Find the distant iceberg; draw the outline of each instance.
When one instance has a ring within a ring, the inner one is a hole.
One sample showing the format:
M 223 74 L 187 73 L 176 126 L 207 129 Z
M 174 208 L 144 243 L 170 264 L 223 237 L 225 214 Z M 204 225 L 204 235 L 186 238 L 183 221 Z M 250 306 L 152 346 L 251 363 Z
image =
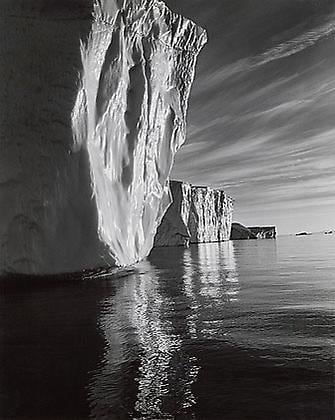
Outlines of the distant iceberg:
M 257 239 L 257 236 L 249 229 L 245 226 L 239 223 L 235 222 L 232 225 L 230 240 L 253 239 Z
M 277 235 L 276 226 L 259 226 L 247 227 L 239 223 L 235 222 L 232 225 L 230 240 L 251 239 L 275 239 Z
M 252 233 L 256 235 L 257 239 L 275 239 L 277 235 L 276 226 L 251 226 L 253 227 L 248 227 L 248 228 Z
M 221 190 L 208 187 L 198 186 L 194 186 L 184 182 L 174 181 L 170 182 L 173 201 L 165 215 L 158 229 L 155 239 L 155 247 L 170 246 L 187 246 L 191 243 L 196 243 L 217 242 L 229 240 L 231 231 L 233 208 L 233 199 L 226 194 Z
M 185 140 L 185 123 L 188 99 L 194 75 L 197 55 L 206 41 L 206 32 L 191 22 L 170 11 L 161 0 L 148 0 L 54 1 L 50 0 L 3 0 L 0 5 L 1 57 L 0 102 L 1 106 L 0 173 L 0 273 L 13 272 L 38 274 L 71 272 L 115 265 L 126 266 L 143 259 L 151 251 L 157 227 L 170 203 L 168 179 L 176 152 Z

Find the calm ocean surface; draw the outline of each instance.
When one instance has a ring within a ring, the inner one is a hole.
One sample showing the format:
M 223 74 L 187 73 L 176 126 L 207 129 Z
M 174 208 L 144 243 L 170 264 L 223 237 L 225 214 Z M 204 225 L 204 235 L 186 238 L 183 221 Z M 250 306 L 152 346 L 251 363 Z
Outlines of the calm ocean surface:
M 0 418 L 32 418 L 171 419 L 250 419 L 254 420 L 295 419 L 331 420 L 334 416 L 334 383 L 335 235 L 320 235 L 301 237 L 280 237 L 276 240 L 237 241 L 217 244 L 204 244 L 187 249 L 171 248 L 154 250 L 149 259 L 132 270 L 98 278 L 69 279 L 65 278 L 36 280 L 21 278 L 0 281 L 1 361 Z

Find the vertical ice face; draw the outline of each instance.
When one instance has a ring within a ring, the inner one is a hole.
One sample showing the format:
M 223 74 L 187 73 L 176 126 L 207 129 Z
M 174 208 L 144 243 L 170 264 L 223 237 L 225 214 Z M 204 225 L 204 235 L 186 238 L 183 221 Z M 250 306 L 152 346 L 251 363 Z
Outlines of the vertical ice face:
M 193 23 L 171 12 L 162 1 L 154 0 L 103 0 L 97 1 L 29 0 L 13 2 L 5 0 L 0 4 L 0 108 L 0 272 L 55 273 L 94 268 L 113 264 L 128 265 L 140 260 L 148 254 L 152 246 L 156 229 L 170 202 L 168 179 L 175 153 L 185 140 L 185 123 L 188 98 L 195 71 L 196 58 L 206 39 L 205 32 Z
M 155 246 L 173 246 L 186 245 L 192 243 L 219 242 L 229 240 L 232 222 L 233 204 L 233 200 L 221 190 L 208 187 L 193 186 L 187 183 L 176 181 L 171 181 L 170 185 L 172 193 L 172 197 L 173 201 L 162 221 L 158 229 L 155 239 Z
M 190 243 L 220 242 L 219 241 L 229 240 L 232 222 L 233 204 L 233 200 L 221 190 L 208 187 L 192 187 L 192 192 L 190 214 L 188 225 L 190 232 Z

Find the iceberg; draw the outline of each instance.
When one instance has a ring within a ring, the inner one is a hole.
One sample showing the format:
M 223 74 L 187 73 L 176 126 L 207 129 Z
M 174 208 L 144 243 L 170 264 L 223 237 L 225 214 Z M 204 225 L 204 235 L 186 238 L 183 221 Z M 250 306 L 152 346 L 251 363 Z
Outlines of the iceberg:
M 256 234 L 257 239 L 276 239 L 277 234 L 276 230 L 276 226 L 253 226 L 248 228 L 255 236 Z
M 276 230 L 276 226 L 259 226 L 247 227 L 239 223 L 236 222 L 232 223 L 231 235 L 230 240 L 255 239 L 276 239 L 277 234 Z
M 258 239 L 257 238 L 256 234 L 252 232 L 249 228 L 237 222 L 233 222 L 232 225 L 230 240 L 234 240 L 254 239 Z
M 0 103 L 0 273 L 53 274 L 105 267 L 130 265 L 146 257 L 152 248 L 157 228 L 171 200 L 168 181 L 175 154 L 184 141 L 188 99 L 194 76 L 197 56 L 206 41 L 206 32 L 191 21 L 172 12 L 160 0 L 17 0 L 2 0 L 0 7 L 1 54 Z
M 172 202 L 164 216 L 158 228 L 154 243 L 154 247 L 171 246 L 183 246 L 187 247 L 189 245 L 191 236 L 188 224 L 190 214 L 191 200 L 191 185 L 185 182 L 175 181 L 171 180 L 170 183 Z
M 158 229 L 155 239 L 155 247 L 172 246 L 187 246 L 191 243 L 199 243 L 218 242 L 225 241 L 230 239 L 233 209 L 233 199 L 222 190 L 209 187 L 199 186 L 195 186 L 184 182 L 176 181 L 171 181 L 170 186 L 172 193 L 172 203 L 165 215 Z

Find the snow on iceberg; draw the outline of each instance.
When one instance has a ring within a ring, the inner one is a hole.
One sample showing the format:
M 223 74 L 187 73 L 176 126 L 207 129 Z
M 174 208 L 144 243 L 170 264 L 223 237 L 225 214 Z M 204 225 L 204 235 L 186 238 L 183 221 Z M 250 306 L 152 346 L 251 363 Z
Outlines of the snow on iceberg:
M 156 230 L 170 202 L 168 180 L 175 153 L 185 140 L 185 122 L 188 98 L 194 75 L 197 55 L 206 41 L 205 31 L 190 21 L 172 12 L 160 0 L 102 0 L 98 1 L 80 0 L 68 1 L 38 0 L 3 1 L 0 6 L 1 55 L 0 104 L 2 110 L 0 118 L 0 273 L 15 272 L 40 274 L 70 272 L 114 265 L 130 265 L 144 258 L 151 250 Z

